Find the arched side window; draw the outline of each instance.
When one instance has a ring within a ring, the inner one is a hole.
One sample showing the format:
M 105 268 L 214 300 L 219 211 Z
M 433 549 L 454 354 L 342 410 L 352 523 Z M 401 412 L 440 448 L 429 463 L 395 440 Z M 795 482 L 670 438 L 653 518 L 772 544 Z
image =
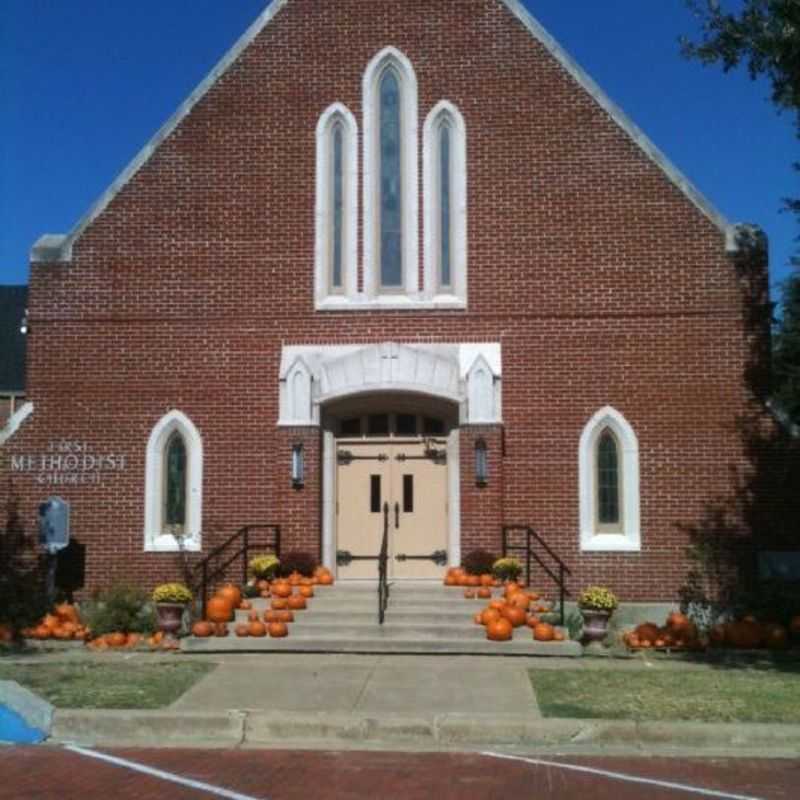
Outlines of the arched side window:
M 423 136 L 424 210 L 424 296 L 430 300 L 466 304 L 467 288 L 467 198 L 466 133 L 463 116 L 451 102 L 443 101 L 435 106 L 426 119 Z
M 364 266 L 364 291 L 368 299 L 376 299 L 399 305 L 418 298 L 418 218 L 417 81 L 412 65 L 405 56 L 394 48 L 386 48 L 372 60 L 365 73 L 363 81 L 364 139 Z
M 579 449 L 580 548 L 585 551 L 636 551 L 641 550 L 638 441 L 632 428 L 622 415 L 610 406 L 596 413 L 585 427 L 581 436 Z
M 321 115 L 317 126 L 315 235 L 315 297 L 317 308 L 325 307 L 326 301 L 336 302 L 346 298 L 355 298 L 357 294 L 357 186 L 358 179 L 357 154 L 358 131 L 355 118 L 343 104 L 335 103 Z
M 172 411 L 161 419 L 152 430 L 147 444 L 145 486 L 145 535 L 144 550 L 149 551 L 177 551 L 181 541 L 187 550 L 196 551 L 201 550 L 202 508 L 202 474 L 203 454 L 201 437 L 191 420 L 179 411 Z

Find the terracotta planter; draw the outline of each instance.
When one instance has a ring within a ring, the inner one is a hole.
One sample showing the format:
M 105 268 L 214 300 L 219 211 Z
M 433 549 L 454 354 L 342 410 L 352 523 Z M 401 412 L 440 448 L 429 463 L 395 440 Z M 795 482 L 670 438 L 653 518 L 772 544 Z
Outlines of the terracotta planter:
M 583 639 L 588 644 L 596 642 L 601 643 L 606 637 L 608 633 L 608 624 L 612 612 L 595 609 L 581 608 L 580 612 L 583 618 L 584 623 L 583 632 Z
M 180 603 L 156 603 L 156 615 L 159 628 L 167 636 L 173 638 L 181 628 L 183 615 L 186 608 L 186 604 Z

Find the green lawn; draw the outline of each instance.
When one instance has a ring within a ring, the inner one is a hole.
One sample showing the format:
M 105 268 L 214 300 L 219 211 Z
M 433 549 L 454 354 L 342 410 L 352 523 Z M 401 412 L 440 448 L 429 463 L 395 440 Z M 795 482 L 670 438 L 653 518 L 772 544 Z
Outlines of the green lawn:
M 115 663 L 111 664 L 0 664 L 0 680 L 13 680 L 37 693 L 58 708 L 113 709 L 155 709 L 165 707 L 177 699 L 216 666 L 206 662 L 181 662 L 172 663 L 146 664 Z
M 800 673 L 741 668 L 736 670 L 723 668 L 702 670 L 632 669 L 530 670 L 530 676 L 542 714 L 546 717 L 651 720 L 690 720 L 710 722 L 800 722 Z

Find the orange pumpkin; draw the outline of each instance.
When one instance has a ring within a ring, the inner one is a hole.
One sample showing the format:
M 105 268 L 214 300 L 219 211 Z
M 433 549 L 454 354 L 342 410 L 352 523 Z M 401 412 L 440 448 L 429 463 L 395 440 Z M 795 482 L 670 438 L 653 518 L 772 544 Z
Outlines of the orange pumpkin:
M 131 649 L 136 647 L 138 645 L 142 638 L 141 634 L 137 633 L 128 633 L 127 638 L 126 646 Z
M 240 623 L 235 626 L 234 630 L 236 637 L 247 637 L 249 634 L 249 625 L 246 623 Z
M 480 599 L 490 599 L 492 596 L 491 589 L 485 586 L 484 586 L 477 590 L 477 597 Z
M 299 594 L 306 598 L 314 598 L 314 590 L 312 586 L 308 585 L 301 585 L 299 588 Z
M 294 613 L 290 610 L 282 610 L 275 612 L 276 617 L 275 622 L 291 623 L 295 620 Z
M 278 598 L 289 598 L 292 594 L 292 586 L 288 582 L 283 581 L 279 582 L 275 582 L 271 587 L 271 591 L 272 595 Z
M 471 589 L 466 589 L 463 593 L 463 597 L 466 599 L 475 599 L 476 595 L 476 594 L 475 590 Z
M 227 598 L 230 602 L 231 606 L 234 608 L 238 607 L 242 600 L 241 590 L 233 584 L 227 584 L 217 590 L 216 595 Z
M 219 622 L 214 624 L 214 635 L 217 637 L 224 637 L 228 636 L 229 632 L 227 623 L 223 622 Z
M 260 638 L 266 636 L 267 630 L 266 626 L 260 621 L 250 622 L 247 627 L 249 636 Z
M 493 583 L 493 578 L 491 574 L 482 574 L 480 577 L 480 582 L 483 587 L 492 587 Z
M 479 612 L 474 615 L 473 619 L 474 623 L 478 625 L 482 625 L 483 621 L 482 612 Z
M 307 608 L 307 603 L 305 597 L 301 595 L 293 595 L 288 598 L 288 608 L 294 610 L 302 610 Z
M 518 591 L 509 598 L 509 603 L 526 611 L 530 605 L 530 597 L 524 592 Z
M 504 590 L 504 596 L 507 598 L 519 591 L 520 591 L 520 587 L 517 583 L 512 581 L 507 583 Z
M 469 576 L 465 574 L 460 574 L 457 579 L 457 585 L 464 587 L 469 586 Z
M 290 586 L 296 586 L 301 584 L 303 576 L 297 571 L 291 573 L 288 579 Z
M 268 590 L 262 590 L 259 595 L 262 599 L 267 599 L 271 597 L 271 592 Z
M 50 638 L 53 629 L 44 624 L 40 624 L 34 628 L 33 634 L 35 639 L 44 640 Z
M 288 636 L 288 629 L 287 625 L 281 622 L 276 622 L 269 625 L 269 633 L 270 637 L 277 638 L 283 638 Z
M 501 613 L 498 609 L 489 607 L 482 612 L 482 624 L 486 626 L 501 619 L 502 617 Z
M 651 642 L 660 637 L 660 632 L 658 627 L 653 623 L 648 622 L 638 625 L 635 631 L 640 640 L 647 640 Z
M 481 581 L 479 576 L 475 575 L 469 575 L 467 580 L 470 587 L 476 588 L 481 585 Z
M 78 625 L 79 619 L 77 609 L 72 605 L 68 603 L 63 603 L 55 606 L 55 613 L 61 620 L 71 622 Z
M 279 614 L 284 613 L 277 610 L 268 610 L 264 612 L 263 621 L 266 623 L 274 622 L 279 620 Z
M 47 614 L 43 619 L 41 624 L 46 627 L 50 630 L 54 630 L 60 625 L 60 621 L 58 617 L 51 614 Z
M 558 630 L 555 630 L 554 635 L 554 641 L 565 641 L 565 635 L 562 631 Z
M 690 620 L 685 615 L 679 612 L 673 612 L 668 615 L 666 623 L 667 627 L 675 632 L 683 632 L 690 626 Z
M 788 644 L 788 630 L 782 625 L 774 623 L 764 626 L 764 643 L 768 649 L 784 649 Z
M 328 586 L 333 584 L 334 582 L 333 576 L 330 574 L 323 574 L 318 577 L 319 585 Z
M 525 625 L 527 617 L 525 610 L 515 605 L 509 605 L 501 612 L 503 617 L 511 623 L 513 627 L 519 627 Z
M 554 639 L 555 631 L 554 627 L 548 623 L 540 622 L 533 630 L 533 639 L 539 641 L 551 641 Z
M 213 632 L 213 625 L 207 621 L 197 621 L 192 627 L 192 632 L 194 636 L 203 638 L 211 636 Z
M 453 575 L 447 575 L 444 580 L 444 584 L 451 587 L 460 585 L 457 577 Z
M 270 606 L 274 610 L 286 610 L 289 606 L 289 599 L 281 597 L 272 599 Z
M 540 622 L 540 618 L 536 615 L 530 615 L 527 620 L 527 625 L 533 630 Z
M 489 607 L 501 611 L 505 608 L 507 604 L 504 600 L 497 599 L 493 600 L 489 603 Z
M 206 606 L 206 616 L 209 621 L 216 623 L 220 623 L 227 622 L 233 618 L 233 607 L 228 598 L 220 595 L 214 595 L 208 602 Z
M 123 647 L 127 642 L 127 637 L 124 633 L 120 632 L 115 632 L 108 634 L 105 638 L 105 640 L 108 645 L 112 647 Z
M 487 639 L 494 641 L 507 641 L 513 639 L 513 627 L 510 621 L 504 618 L 500 618 L 490 623 L 486 627 Z

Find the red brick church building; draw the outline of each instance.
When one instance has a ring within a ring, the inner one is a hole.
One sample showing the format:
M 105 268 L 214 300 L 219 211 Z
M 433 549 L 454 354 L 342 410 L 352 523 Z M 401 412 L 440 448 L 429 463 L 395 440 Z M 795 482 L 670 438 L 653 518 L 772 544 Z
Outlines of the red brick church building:
M 736 270 L 737 228 L 728 223 L 516 0 L 335 0 L 275 0 L 68 234 L 43 236 L 33 248 L 28 317 L 27 400 L 3 431 L 4 468 L 33 526 L 37 504 L 53 494 L 70 501 L 72 535 L 85 544 L 87 588 L 126 578 L 147 585 L 176 574 L 177 536 L 193 551 L 207 553 L 245 525 L 267 521 L 281 526 L 284 549 L 306 550 L 347 579 L 374 577 L 374 562 L 340 563 L 343 555 L 377 550 L 386 503 L 390 512 L 390 555 L 442 552 L 450 565 L 476 547 L 500 551 L 503 525 L 530 524 L 569 567 L 573 592 L 594 581 L 612 586 L 624 600 L 671 600 L 685 575 L 686 527 L 697 522 L 745 457 L 735 426 L 751 399 L 744 373 L 751 352 L 746 307 L 753 284 Z M 441 577 L 443 565 L 391 558 L 391 578 Z

